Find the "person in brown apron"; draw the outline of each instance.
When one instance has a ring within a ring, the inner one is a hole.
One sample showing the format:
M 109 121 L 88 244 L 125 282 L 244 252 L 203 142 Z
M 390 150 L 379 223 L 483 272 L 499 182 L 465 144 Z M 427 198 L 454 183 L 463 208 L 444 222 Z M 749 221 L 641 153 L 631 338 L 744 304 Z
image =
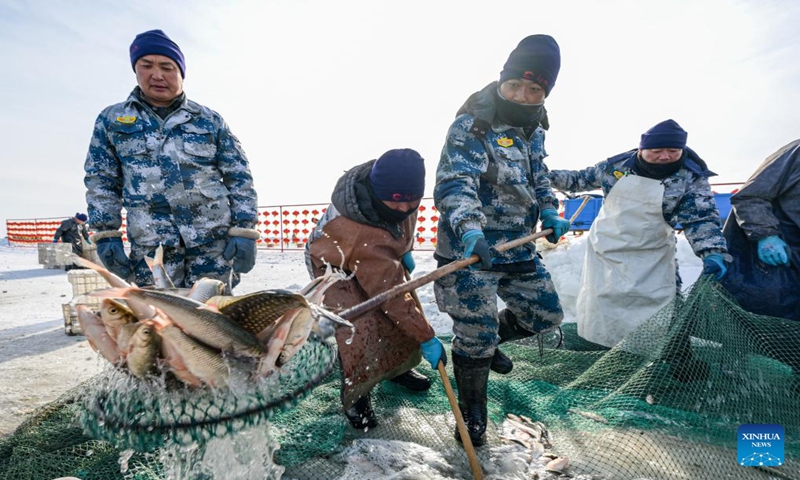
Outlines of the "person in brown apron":
M 423 158 L 413 149 L 400 149 L 387 151 L 380 157 L 352 168 L 339 179 L 332 195 L 332 202 L 317 223 L 306 247 L 305 260 L 312 279 L 324 275 L 329 267 L 347 274 L 347 279 L 336 282 L 325 293 L 324 306 L 337 312 L 363 302 L 405 281 L 405 271 L 413 271 L 414 263 L 411 253 L 415 237 L 416 214 L 424 191 L 425 170 Z M 354 428 L 372 428 L 378 424 L 370 401 L 370 391 L 381 380 L 390 380 L 414 391 L 428 390 L 431 380 L 412 369 L 424 357 L 435 370 L 440 360 L 446 361 L 443 346 L 410 294 L 385 301 L 380 307 L 353 319 L 355 333 L 341 331 L 336 335 L 342 372 L 342 401 L 346 417 Z

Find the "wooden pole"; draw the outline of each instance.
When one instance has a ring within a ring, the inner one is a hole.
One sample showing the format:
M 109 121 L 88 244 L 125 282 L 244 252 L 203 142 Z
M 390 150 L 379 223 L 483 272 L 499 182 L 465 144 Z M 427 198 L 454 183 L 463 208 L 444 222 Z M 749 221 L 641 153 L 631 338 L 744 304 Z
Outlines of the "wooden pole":
M 469 461 L 475 480 L 483 480 L 483 471 L 473 445 L 466 425 L 459 407 L 451 384 L 444 363 L 440 360 L 437 365 L 437 369 L 441 377 L 443 385 L 456 421 L 457 428 Z M 425 318 L 424 309 L 416 292 L 412 289 L 411 294 L 417 306 Z M 411 276 L 407 270 L 405 273 L 407 281 Z
M 340 312 L 339 315 L 345 319 L 350 320 L 379 306 L 388 300 L 413 290 L 443 277 L 448 274 L 477 262 L 481 259 L 474 253 L 471 257 L 456 261 L 436 269 L 425 275 L 396 286 L 361 303 Z M 553 229 L 546 229 L 541 231 L 494 247 L 495 251 L 502 252 L 526 244 L 553 233 Z M 576 219 L 591 197 L 587 195 L 570 220 L 570 224 Z
M 475 480 L 483 480 L 483 471 L 478 459 L 468 431 L 447 374 L 444 363 L 440 361 L 437 367 L 455 418 L 457 427 L 473 473 Z

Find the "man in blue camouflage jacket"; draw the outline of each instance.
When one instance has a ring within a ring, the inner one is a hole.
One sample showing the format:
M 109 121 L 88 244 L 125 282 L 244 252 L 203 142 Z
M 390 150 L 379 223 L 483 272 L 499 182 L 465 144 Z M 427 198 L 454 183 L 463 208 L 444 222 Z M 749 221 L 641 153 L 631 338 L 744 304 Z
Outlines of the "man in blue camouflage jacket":
M 639 148 L 619 154 L 581 171 L 553 170 L 549 174 L 553 187 L 568 193 L 602 189 L 605 197 L 604 203 L 589 232 L 580 290 L 577 301 L 578 332 L 583 338 L 606 347 L 613 347 L 632 331 L 675 298 L 682 285 L 675 256 L 676 248 L 675 228 L 679 223 L 694 253 L 703 260 L 704 274 L 714 274 L 718 281 L 725 275 L 730 258 L 721 229 L 722 223 L 708 180 L 714 174 L 694 151 L 686 146 L 687 134 L 674 120 L 665 120 L 642 134 Z M 669 348 L 676 351 L 665 353 L 680 360 L 672 363 L 674 376 L 682 380 L 695 380 L 707 374 L 708 366 L 691 360 L 687 335 L 685 331 Z
M 239 275 L 253 269 L 256 253 L 257 197 L 247 159 L 238 140 L 218 113 L 187 99 L 183 89 L 186 62 L 180 48 L 159 29 L 138 34 L 130 48 L 130 57 L 138 85 L 125 102 L 107 107 L 98 117 L 85 164 L 86 200 L 99 256 L 110 271 L 141 286 L 154 284 L 152 274 L 144 258 L 153 256 L 159 244 L 163 245 L 165 268 L 176 287 L 191 287 L 200 277 L 219 279 L 226 283 L 229 291 L 238 283 Z M 130 258 L 125 253 L 121 239 L 121 208 L 127 211 L 127 235 L 131 245 Z
M 438 166 L 434 194 L 435 205 L 441 214 L 438 224 L 436 257 L 441 265 L 476 254 L 480 257 L 479 267 L 459 270 L 438 280 L 434 287 L 438 308 L 453 318 L 452 357 L 460 407 L 473 444 L 482 445 L 485 441 L 487 406 L 487 382 L 490 369 L 501 374 L 509 373 L 514 364 L 496 347 L 499 343 L 547 331 L 560 325 L 564 315 L 552 279 L 542 263 L 533 242 L 498 254 L 491 247 L 530 235 L 541 218 L 543 228 L 552 228 L 555 232 L 547 238 L 554 243 L 569 229 L 569 223 L 557 214 L 558 203 L 546 175 L 544 141 L 547 124 L 544 100 L 554 86 L 560 66 L 560 49 L 554 39 L 546 35 L 532 35 L 522 40 L 505 63 L 500 78 L 469 98 L 450 127 Z M 498 313 L 498 296 L 505 302 L 506 308 Z

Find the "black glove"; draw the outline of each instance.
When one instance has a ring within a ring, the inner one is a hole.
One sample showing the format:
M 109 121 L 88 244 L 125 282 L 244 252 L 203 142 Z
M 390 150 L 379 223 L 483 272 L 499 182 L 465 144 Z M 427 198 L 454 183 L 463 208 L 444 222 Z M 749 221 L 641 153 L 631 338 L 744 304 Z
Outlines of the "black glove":
M 130 261 L 124 250 L 123 244 L 120 237 L 107 237 L 96 241 L 97 249 L 97 253 L 106 268 L 110 271 L 123 279 L 127 280 L 132 274 L 132 270 L 130 265 Z

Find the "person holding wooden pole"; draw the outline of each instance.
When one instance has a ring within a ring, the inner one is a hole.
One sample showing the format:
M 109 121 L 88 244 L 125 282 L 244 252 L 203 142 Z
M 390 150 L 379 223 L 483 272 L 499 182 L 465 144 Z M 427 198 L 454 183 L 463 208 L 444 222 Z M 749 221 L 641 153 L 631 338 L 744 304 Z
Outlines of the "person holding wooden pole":
M 424 192 L 425 178 L 424 160 L 415 150 L 405 148 L 389 150 L 378 158 L 353 167 L 338 180 L 331 197 L 332 202 L 318 222 L 310 237 L 305 254 L 306 264 L 312 279 L 324 275 L 329 267 L 348 275 L 347 279 L 336 282 L 325 292 L 325 306 L 335 311 L 352 307 L 404 283 L 404 272 L 414 270 L 414 262 L 411 252 L 415 238 L 416 214 Z M 380 308 L 351 319 L 356 328 L 354 333 L 340 329 L 336 335 L 342 372 L 341 398 L 345 415 L 352 426 L 359 429 L 372 428 L 378 425 L 370 398 L 370 392 L 380 381 L 389 380 L 413 391 L 423 391 L 430 388 L 431 380 L 413 369 L 424 357 L 435 371 L 440 361 L 447 363 L 443 345 L 411 296 L 407 294 L 382 301 Z
M 554 86 L 560 67 L 560 48 L 549 35 L 532 35 L 522 40 L 511 53 L 497 80 L 471 96 L 461 108 L 448 132 L 437 170 L 434 200 L 440 215 L 435 256 L 441 266 L 475 255 L 481 260 L 470 268 L 457 270 L 437 280 L 434 287 L 438 308 L 453 318 L 452 362 L 458 391 L 458 402 L 473 444 L 484 445 L 487 422 L 487 384 L 490 370 L 504 375 L 513 369 L 513 362 L 497 348 L 498 343 L 526 337 L 556 328 L 563 320 L 563 312 L 555 286 L 532 242 L 500 252 L 492 247 L 531 235 L 541 219 L 542 229 L 553 229 L 546 239 L 554 244 L 569 228 L 569 222 L 557 214 L 559 202 L 550 186 L 545 165 L 544 137 L 548 124 L 544 102 Z M 506 308 L 498 312 L 498 296 L 505 302 Z

